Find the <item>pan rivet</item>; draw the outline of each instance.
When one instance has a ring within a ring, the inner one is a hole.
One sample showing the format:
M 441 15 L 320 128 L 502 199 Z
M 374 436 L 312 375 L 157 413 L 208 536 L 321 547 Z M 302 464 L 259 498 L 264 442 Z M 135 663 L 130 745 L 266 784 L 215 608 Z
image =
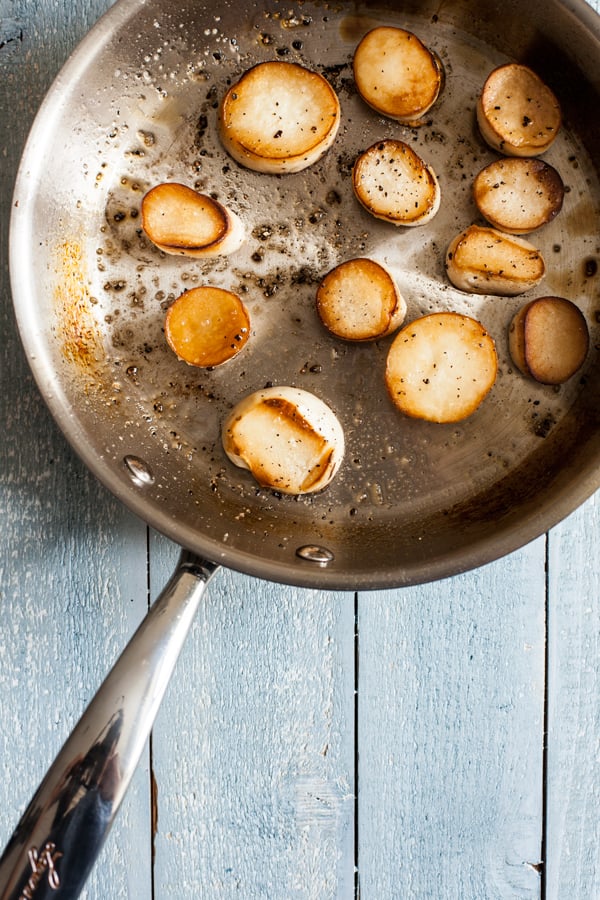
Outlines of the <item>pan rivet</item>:
M 321 566 L 326 566 L 334 560 L 334 554 L 326 548 L 315 545 L 307 545 L 297 548 L 296 553 L 299 557 L 305 560 Z
M 154 483 L 154 477 L 149 467 L 144 461 L 137 457 L 132 455 L 126 455 L 124 458 L 125 465 L 134 483 L 140 486 L 148 485 Z

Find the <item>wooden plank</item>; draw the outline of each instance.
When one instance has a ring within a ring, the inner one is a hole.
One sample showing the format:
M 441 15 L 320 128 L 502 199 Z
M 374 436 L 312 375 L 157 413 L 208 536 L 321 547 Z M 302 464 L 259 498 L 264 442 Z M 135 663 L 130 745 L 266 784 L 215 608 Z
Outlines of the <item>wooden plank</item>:
M 359 701 L 358 724 L 359 754 L 358 864 L 362 896 L 379 898 L 518 898 L 539 897 L 543 799 L 542 768 L 544 701 L 544 539 L 539 540 L 514 555 L 471 573 L 429 586 L 359 596 Z
M 293 589 L 266 583 L 222 570 L 212 581 L 162 707 L 153 736 L 153 765 L 158 787 L 158 826 L 154 883 L 157 898 L 302 898 L 348 898 L 353 895 L 353 843 L 354 689 L 353 666 L 354 605 L 352 595 Z M 158 539 L 152 543 L 152 593 L 164 583 L 174 564 L 174 546 Z
M 598 494 L 551 533 L 549 549 L 548 724 L 546 871 L 546 897 L 550 900 L 600 898 L 600 670 L 600 566 L 598 562 L 598 537 L 600 533 L 600 498 Z
M 4 457 L 1 501 L 3 526 L 0 544 L 0 756 L 3 776 L 0 780 L 0 844 L 4 846 L 40 779 L 147 607 L 145 527 L 123 510 L 83 469 L 56 434 L 38 400 L 21 382 L 19 413 L 13 437 L 2 446 L 14 460 L 10 468 Z M 147 757 L 135 780 L 101 860 L 92 877 L 87 897 L 127 896 L 134 885 L 137 897 L 150 896 L 149 811 L 149 776 Z

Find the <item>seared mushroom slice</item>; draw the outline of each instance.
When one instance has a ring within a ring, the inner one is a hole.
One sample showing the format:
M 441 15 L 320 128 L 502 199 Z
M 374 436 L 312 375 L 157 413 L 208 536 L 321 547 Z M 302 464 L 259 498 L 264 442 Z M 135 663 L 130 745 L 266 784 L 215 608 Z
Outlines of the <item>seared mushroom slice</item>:
M 288 494 L 303 494 L 319 491 L 328 485 L 340 466 L 344 453 L 344 434 L 341 424 L 331 409 L 319 398 L 305 390 L 282 385 L 258 391 L 244 398 L 235 406 L 222 426 L 222 443 L 227 456 L 236 465 L 249 470 L 260 485 Z
M 562 209 L 564 194 L 564 184 L 557 170 L 538 158 L 509 157 L 494 161 L 479 172 L 475 179 L 473 190 L 475 202 L 481 214 L 494 227 L 511 234 L 525 234 L 537 229 L 553 220 Z
M 321 320 L 327 329 L 337 337 L 351 341 L 367 341 L 385 337 L 401 326 L 406 314 L 406 304 L 391 273 L 381 264 L 369 258 L 356 258 L 344 262 L 329 272 L 318 287 L 316 296 L 317 310 Z
M 395 337 L 388 354 L 385 378 L 388 391 L 393 402 L 404 415 L 438 423 L 458 422 L 473 414 L 494 385 L 497 372 L 497 356 L 493 340 L 482 325 L 473 318 L 453 312 L 442 312 L 425 315 L 403 327 Z
M 356 87 L 365 102 L 379 113 L 405 124 L 417 125 L 425 114 L 434 104 L 438 98 L 444 83 L 443 66 L 437 55 L 429 50 L 416 35 L 403 29 L 389 26 L 381 26 L 371 30 L 362 39 L 356 49 L 353 60 L 353 68 Z
M 219 109 L 219 132 L 224 148 L 241 165 L 261 173 L 274 174 L 298 172 L 316 162 L 334 142 L 340 124 L 340 104 L 335 91 L 323 76 L 295 63 L 271 61 L 258 64 L 250 69 L 227 92 Z
M 494 69 L 486 80 L 477 103 L 477 119 L 483 139 L 494 149 L 503 154 L 513 156 L 537 156 L 548 150 L 558 134 L 561 124 L 561 112 L 559 102 L 549 87 L 529 67 L 515 63 L 510 63 Z
M 374 216 L 397 226 L 420 226 L 430 222 L 439 209 L 441 194 L 439 184 L 434 171 L 409 145 L 400 140 L 388 139 L 376 143 L 358 156 L 353 168 L 353 188 L 356 197 L 366 210 Z
M 533 300 L 520 309 L 514 317 L 509 327 L 509 349 L 513 362 L 522 373 L 543 384 L 556 385 L 564 383 L 577 373 L 585 361 L 589 347 L 589 332 L 586 320 L 582 312 L 573 302 L 561 297 L 549 296 Z
M 148 238 L 160 249 L 169 254 L 202 258 L 230 254 L 240 247 L 244 239 L 244 226 L 236 214 L 208 195 L 202 194 L 183 184 L 170 182 L 158 184 L 144 195 L 141 206 L 142 226 Z
M 165 320 L 165 334 L 168 344 L 178 357 L 190 365 L 206 368 L 218 366 L 237 355 L 247 342 L 250 335 L 250 320 L 246 308 L 237 295 L 225 289 L 209 286 L 202 286 L 187 291 L 177 298 L 168 309 Z
M 545 264 L 540 251 L 522 237 L 508 235 L 496 229 L 472 225 L 456 236 L 449 246 L 446 256 L 446 269 L 449 279 L 458 289 L 471 293 L 513 296 L 523 293 L 539 284 L 545 273 Z

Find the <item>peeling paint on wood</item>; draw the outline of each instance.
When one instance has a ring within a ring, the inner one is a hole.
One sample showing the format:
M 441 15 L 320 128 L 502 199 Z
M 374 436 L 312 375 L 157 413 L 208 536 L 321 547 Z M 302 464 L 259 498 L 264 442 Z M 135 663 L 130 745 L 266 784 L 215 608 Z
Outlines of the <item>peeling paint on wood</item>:
M 600 499 L 597 495 L 550 534 L 549 563 L 548 703 L 547 852 L 546 889 L 548 899 L 600 897 L 600 842 L 599 838 L 600 782 L 600 567 L 598 549 L 600 530 Z
M 18 51 L 20 45 L 23 41 L 24 34 L 22 25 L 17 21 L 8 17 L 0 19 L 0 52 L 5 58 L 7 54 Z

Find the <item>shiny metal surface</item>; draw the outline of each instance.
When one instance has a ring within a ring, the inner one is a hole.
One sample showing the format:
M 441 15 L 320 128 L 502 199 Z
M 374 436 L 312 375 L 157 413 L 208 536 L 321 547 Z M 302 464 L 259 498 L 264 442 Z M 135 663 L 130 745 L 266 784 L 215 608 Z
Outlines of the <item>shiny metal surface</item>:
M 137 765 L 180 651 L 206 586 L 216 567 L 202 562 L 184 550 L 172 578 L 129 643 L 63 747 L 24 814 L 0 860 L 0 897 L 4 900 L 51 897 L 74 898 L 78 896 L 101 849 Z
M 92 470 L 121 499 L 156 528 L 201 556 L 274 581 L 348 589 L 424 582 L 481 565 L 533 539 L 576 507 L 599 487 L 600 454 L 597 296 L 598 134 L 588 113 L 600 90 L 599 18 L 582 2 L 531 2 L 526 18 L 517 2 L 336 4 L 305 2 L 296 10 L 272 0 L 247 6 L 242 16 L 238 4 L 121 0 L 96 27 L 62 72 L 37 119 L 24 158 L 13 201 L 11 278 L 20 330 L 36 378 L 61 428 Z M 532 64 L 557 92 L 565 114 L 564 132 L 546 157 L 562 174 L 569 192 L 561 216 L 534 236 L 549 265 L 543 292 L 570 296 L 584 309 L 592 334 L 592 349 L 584 373 L 556 392 L 513 373 L 505 342 L 508 323 L 523 298 L 473 297 L 452 289 L 444 275 L 443 256 L 450 239 L 476 217 L 469 189 L 474 176 L 495 155 L 482 144 L 472 117 L 477 92 L 490 68 L 510 57 Z M 409 318 L 434 309 L 455 309 L 479 317 L 497 341 L 501 370 L 492 394 L 476 414 L 457 426 L 439 426 L 400 417 L 386 397 L 382 374 L 388 342 L 353 348 L 324 334 L 313 309 L 316 283 L 333 265 L 357 253 L 373 255 L 393 269 L 408 303 Z M 266 58 L 294 59 L 325 73 L 341 97 L 343 122 L 336 144 L 321 162 L 299 175 L 267 177 L 241 169 L 224 154 L 216 135 L 216 105 L 228 85 L 249 65 Z M 318 394 L 335 409 L 345 428 L 348 449 L 343 468 L 329 490 L 309 498 L 280 497 L 258 489 L 249 476 L 227 463 L 220 444 L 219 423 L 239 397 L 269 382 L 295 384 Z M 446 69 L 446 88 L 427 125 L 413 131 L 378 117 L 361 103 L 353 87 L 350 62 L 355 44 L 368 27 L 384 21 L 413 29 L 440 54 Z M 174 177 L 213 193 L 240 213 L 249 238 L 235 259 L 202 262 L 161 257 L 139 230 L 139 202 L 146 187 Z M 358 150 L 386 135 L 408 139 L 436 169 L 442 186 L 442 209 L 427 228 L 398 230 L 358 210 L 349 188 L 349 169 Z M 161 332 L 165 308 L 184 288 L 206 281 L 241 292 L 252 316 L 253 338 L 239 358 L 211 372 L 194 370 L 172 357 Z M 325 567 L 313 566 L 295 553 L 303 545 L 327 546 L 335 559 Z M 137 468 L 151 476 L 132 478 L 131 459 Z

